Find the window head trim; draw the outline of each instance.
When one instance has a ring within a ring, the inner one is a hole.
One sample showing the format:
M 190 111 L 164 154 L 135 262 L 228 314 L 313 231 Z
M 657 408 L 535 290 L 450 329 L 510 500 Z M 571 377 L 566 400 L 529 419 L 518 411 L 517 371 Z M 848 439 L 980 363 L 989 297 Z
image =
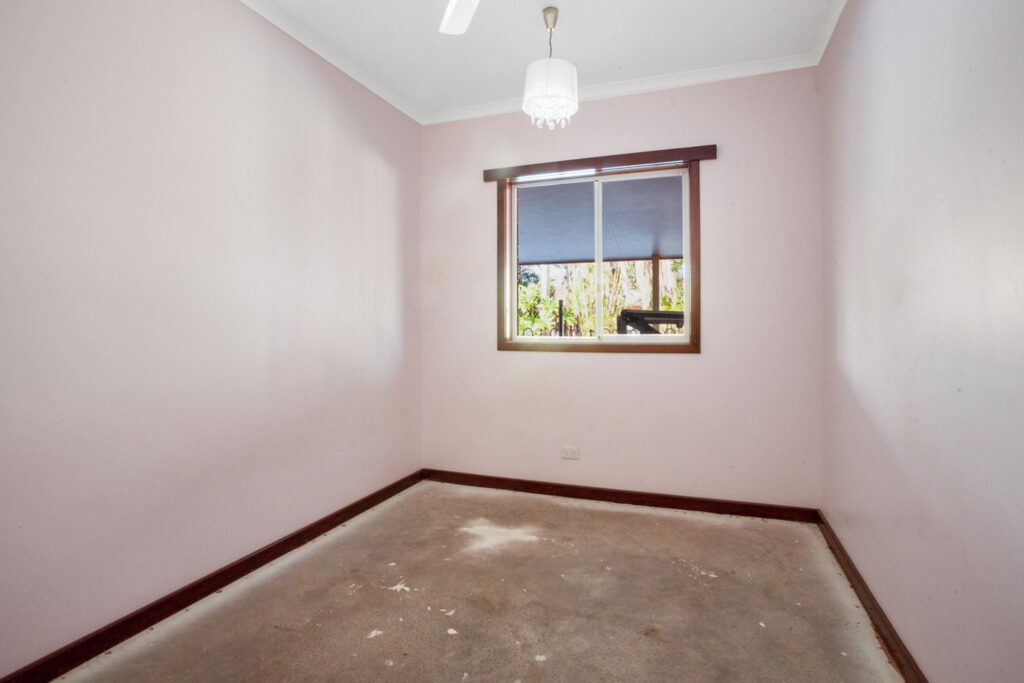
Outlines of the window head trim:
M 700 172 L 700 160 L 717 159 L 717 145 L 703 146 L 552 162 L 488 170 L 483 173 L 485 182 L 495 181 L 497 188 L 497 279 L 497 350 L 660 353 L 700 353 Z M 583 180 L 587 177 L 671 169 L 685 167 L 688 180 L 688 240 L 690 295 L 688 318 L 690 330 L 689 339 L 685 341 L 663 340 L 638 342 L 627 339 L 547 338 L 543 341 L 522 341 L 516 336 L 512 299 L 517 295 L 510 276 L 516 271 L 514 248 L 513 191 L 515 186 L 521 184 L 556 182 L 561 179 Z
M 566 177 L 570 174 L 588 175 L 599 175 L 603 173 L 623 173 L 632 170 L 653 170 L 657 167 L 681 166 L 691 162 L 717 159 L 717 144 L 693 147 L 669 149 L 635 153 L 603 156 L 491 169 L 483 171 L 483 182 L 503 181 L 511 179 L 520 180 L 525 176 L 549 175 Z

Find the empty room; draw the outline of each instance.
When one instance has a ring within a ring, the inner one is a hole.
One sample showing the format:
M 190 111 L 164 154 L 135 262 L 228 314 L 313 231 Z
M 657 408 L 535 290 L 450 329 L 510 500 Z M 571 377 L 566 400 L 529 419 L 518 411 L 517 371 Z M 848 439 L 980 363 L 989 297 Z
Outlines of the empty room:
M 0 682 L 278 681 L 796 683 L 1016 683 L 1024 678 L 1024 3 L 1015 0 L 0 0 Z

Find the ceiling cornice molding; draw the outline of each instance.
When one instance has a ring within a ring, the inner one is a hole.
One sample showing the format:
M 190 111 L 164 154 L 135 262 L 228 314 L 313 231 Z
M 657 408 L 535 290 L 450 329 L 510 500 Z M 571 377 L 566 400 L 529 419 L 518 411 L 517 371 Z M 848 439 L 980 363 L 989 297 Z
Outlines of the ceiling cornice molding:
M 621 81 L 605 84 L 581 87 L 579 93 L 581 102 L 648 93 L 693 85 L 704 84 L 809 67 L 817 65 L 818 57 L 812 52 L 789 57 L 738 64 Z M 425 114 L 421 122 L 425 125 L 429 125 L 516 112 L 520 111 L 521 99 L 501 101 Z
M 816 56 L 815 65 L 820 64 L 829 45 L 836 28 L 847 3 L 847 0 L 842 0 L 834 6 L 833 6 L 829 14 L 825 19 L 819 31 L 816 42 L 814 52 Z
M 518 112 L 522 108 L 519 98 L 433 112 L 421 112 L 409 102 L 359 67 L 337 49 L 325 41 L 281 9 L 271 0 L 239 0 L 281 30 L 409 117 L 421 125 L 430 125 Z M 817 66 L 824 55 L 845 6 L 846 0 L 836 4 L 821 26 L 812 51 L 792 56 L 620 81 L 580 88 L 580 101 L 590 101 L 645 93 Z
M 281 9 L 270 0 L 239 0 L 245 5 L 282 31 L 413 120 L 421 124 L 425 123 L 423 117 L 409 102 L 359 67 L 334 47 L 325 41 Z

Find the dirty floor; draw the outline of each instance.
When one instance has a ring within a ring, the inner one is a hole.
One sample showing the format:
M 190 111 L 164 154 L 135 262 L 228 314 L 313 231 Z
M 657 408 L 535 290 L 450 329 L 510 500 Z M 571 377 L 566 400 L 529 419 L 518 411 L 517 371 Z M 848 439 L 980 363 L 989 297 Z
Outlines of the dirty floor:
M 815 525 L 602 503 L 427 482 L 423 482 L 74 670 L 63 681 L 537 681 L 780 681 L 899 681 L 854 594 Z

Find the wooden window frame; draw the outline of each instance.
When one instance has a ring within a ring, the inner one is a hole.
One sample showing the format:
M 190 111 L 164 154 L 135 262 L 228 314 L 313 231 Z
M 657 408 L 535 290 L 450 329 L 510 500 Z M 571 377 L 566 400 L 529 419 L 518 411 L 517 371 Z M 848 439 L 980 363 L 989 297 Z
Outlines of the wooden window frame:
M 486 170 L 483 174 L 484 182 L 495 182 L 497 187 L 497 350 L 504 351 L 580 352 L 601 353 L 701 353 L 700 303 L 701 297 L 700 258 L 700 161 L 717 159 L 717 145 L 703 146 L 586 158 Z M 689 220 L 689 252 L 690 300 L 687 324 L 690 328 L 689 339 L 685 342 L 575 341 L 522 341 L 518 339 L 508 311 L 509 296 L 515 296 L 509 286 L 515 255 L 511 254 L 513 187 L 527 177 L 536 180 L 537 176 L 572 177 L 574 173 L 586 172 L 585 178 L 668 169 L 686 167 L 688 180 Z

